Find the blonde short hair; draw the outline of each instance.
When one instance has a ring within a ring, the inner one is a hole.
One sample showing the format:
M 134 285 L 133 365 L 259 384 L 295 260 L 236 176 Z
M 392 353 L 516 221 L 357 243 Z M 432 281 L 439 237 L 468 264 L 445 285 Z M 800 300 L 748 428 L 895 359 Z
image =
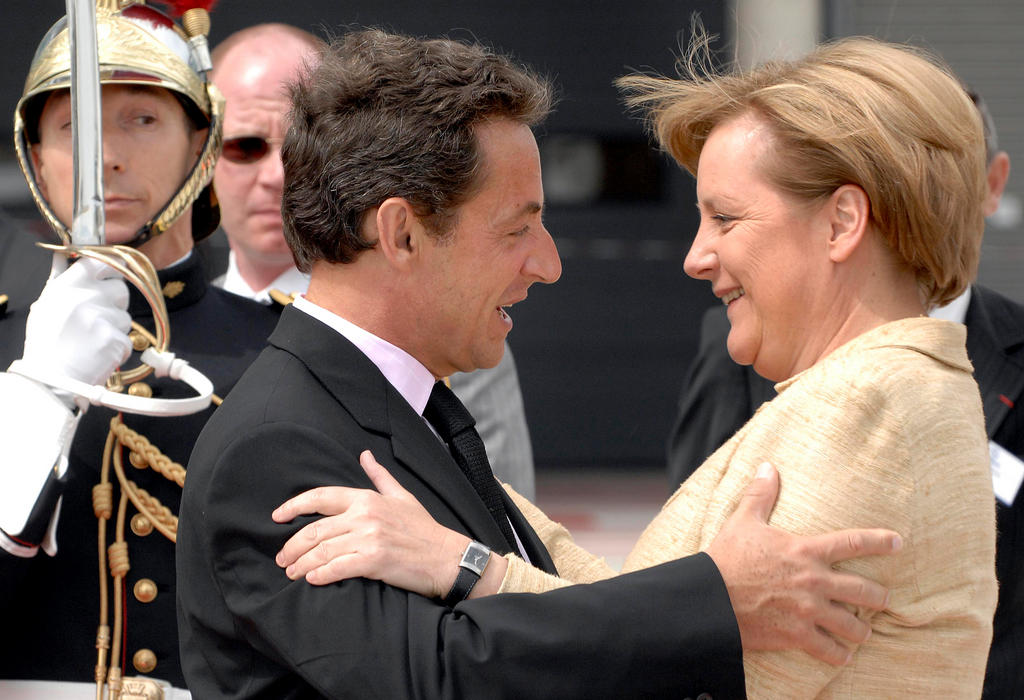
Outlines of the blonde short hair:
M 960 294 L 975 276 L 984 224 L 982 205 L 986 195 L 985 141 L 980 116 L 959 81 L 939 60 L 916 48 L 860 37 L 824 44 L 799 60 L 771 62 L 749 71 L 717 72 L 710 68 L 709 39 L 698 27 L 677 79 L 642 75 L 626 76 L 617 81 L 631 107 L 643 109 L 657 141 L 686 169 L 695 175 L 701 151 L 712 128 L 743 113 L 755 112 L 766 120 L 775 135 L 775 147 L 760 163 L 765 176 L 782 191 L 806 200 L 826 197 L 843 184 L 856 184 L 868 195 L 874 227 L 917 277 L 926 306 L 946 304 Z

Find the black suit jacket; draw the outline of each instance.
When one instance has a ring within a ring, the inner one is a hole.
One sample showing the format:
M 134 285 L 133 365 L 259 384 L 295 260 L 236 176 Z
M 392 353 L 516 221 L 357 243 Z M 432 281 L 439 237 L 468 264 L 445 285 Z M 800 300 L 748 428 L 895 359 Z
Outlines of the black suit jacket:
M 734 434 L 753 414 L 757 407 L 775 397 L 774 383 L 755 373 L 751 368 L 735 363 L 728 354 L 726 342 L 730 327 L 724 304 L 707 309 L 702 319 L 698 353 L 690 369 L 681 394 L 679 409 L 669 436 L 667 452 L 668 477 L 672 491 L 684 481 L 716 450 Z
M 680 402 L 680 411 L 669 440 L 668 455 L 669 476 L 673 487 L 685 480 L 703 461 L 747 421 L 761 403 L 775 397 L 774 384 L 730 359 L 725 345 L 730 326 L 723 307 L 714 307 L 706 313 L 702 325 L 700 349 Z M 965 320 L 967 331 L 966 347 L 982 397 L 988 438 L 1024 459 L 1024 340 L 1024 307 L 981 285 L 974 285 Z M 1011 507 L 997 501 L 997 576 L 1000 588 L 983 698 L 1024 698 L 1024 488 Z
M 195 697 L 468 698 L 678 697 L 706 692 L 717 698 L 742 696 L 744 685 L 738 634 L 724 586 L 711 560 L 704 554 L 601 583 L 567 588 L 545 594 L 499 595 L 463 602 L 451 610 L 436 602 L 371 580 L 357 579 L 321 587 L 288 580 L 272 559 L 280 547 L 307 519 L 284 525 L 272 523 L 269 513 L 285 499 L 311 487 L 329 484 L 371 487 L 356 458 L 366 448 L 442 523 L 495 547 L 502 542 L 502 533 L 441 442 L 365 356 L 336 332 L 301 311 L 286 308 L 267 348 L 204 429 L 190 462 L 178 534 L 178 586 L 181 651 L 187 679 Z M 546 552 L 514 506 L 505 503 L 532 560 L 550 568 Z
M 974 375 L 982 394 L 987 433 L 990 439 L 1019 457 L 1024 459 L 1024 413 L 1020 404 L 1024 399 L 1024 307 L 989 289 L 975 284 L 965 320 L 967 331 L 967 352 L 974 366 Z M 1000 586 L 998 606 L 994 618 L 993 641 L 990 653 L 983 698 L 1024 698 L 1024 488 L 1010 507 L 997 500 L 997 576 Z

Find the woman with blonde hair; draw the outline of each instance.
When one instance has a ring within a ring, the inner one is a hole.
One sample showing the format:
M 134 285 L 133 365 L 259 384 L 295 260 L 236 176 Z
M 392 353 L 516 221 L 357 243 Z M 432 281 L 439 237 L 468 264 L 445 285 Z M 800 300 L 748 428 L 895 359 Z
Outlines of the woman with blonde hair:
M 905 545 L 896 555 L 845 562 L 841 566 L 888 586 L 891 604 L 883 612 L 857 611 L 874 632 L 841 668 L 793 651 L 752 652 L 743 659 L 750 697 L 977 697 L 981 691 L 996 599 L 994 509 L 981 402 L 966 353 L 964 326 L 926 317 L 927 309 L 955 298 L 975 276 L 983 227 L 985 146 L 980 118 L 963 88 L 949 70 L 915 48 L 855 37 L 820 46 L 805 58 L 720 75 L 707 68 L 706 38 L 696 38 L 680 79 L 634 75 L 619 80 L 631 106 L 644 110 L 660 144 L 696 178 L 701 224 L 684 265 L 689 276 L 706 280 L 728 309 L 730 356 L 777 383 L 778 394 L 685 482 L 644 532 L 623 568 L 632 571 L 708 548 L 759 465 L 768 460 L 779 468 L 781 491 L 769 524 L 803 535 L 854 527 L 888 527 L 902 533 Z M 320 571 L 323 550 L 299 557 L 310 545 L 289 542 L 281 558 L 293 578 L 306 574 L 315 584 L 359 574 L 439 596 L 454 579 L 465 537 L 424 522 L 382 469 L 368 469 L 384 494 L 343 492 L 370 505 L 320 523 L 319 539 L 335 538 L 333 551 L 364 552 Z M 562 579 L 546 576 L 513 555 L 490 558 L 491 575 L 472 594 L 540 590 L 615 575 L 609 567 L 573 544 L 567 532 L 522 499 L 516 499 L 553 555 Z M 410 585 L 409 528 L 362 526 L 406 509 L 415 524 L 417 570 L 434 572 Z M 280 520 L 309 509 L 301 498 L 274 515 Z

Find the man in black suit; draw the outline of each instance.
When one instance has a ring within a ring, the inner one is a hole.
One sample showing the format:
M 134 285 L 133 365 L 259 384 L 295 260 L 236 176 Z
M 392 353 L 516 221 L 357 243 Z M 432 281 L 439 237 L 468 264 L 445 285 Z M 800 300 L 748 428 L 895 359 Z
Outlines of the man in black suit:
M 993 479 L 997 501 L 997 576 L 1000 586 L 983 698 L 1024 698 L 1024 555 L 1024 496 L 1019 496 L 1024 468 L 1024 414 L 1018 406 L 1024 399 L 1024 306 L 976 283 L 950 305 L 932 310 L 930 315 L 967 325 L 967 350 L 981 394 L 992 457 Z M 773 383 L 757 375 L 750 367 L 734 363 L 725 346 L 730 327 L 724 307 L 711 307 L 703 317 L 698 355 L 690 370 L 668 445 L 668 470 L 670 483 L 674 489 L 754 414 L 760 405 L 776 396 Z M 978 94 L 968 91 L 982 117 L 986 137 L 989 194 L 985 207 L 985 216 L 995 213 L 1009 175 L 1009 156 L 998 148 L 996 133 L 990 113 Z
M 267 23 L 250 26 L 229 35 L 213 49 L 213 80 L 225 97 L 223 153 L 215 168 L 214 185 L 220 201 L 221 228 L 200 245 L 213 286 L 271 305 L 271 289 L 288 295 L 306 292 L 309 277 L 299 272 L 284 238 L 280 210 L 284 181 L 279 150 L 286 130 L 289 101 L 284 85 L 300 76 L 307 60 L 314 57 L 321 41 L 312 34 L 284 23 Z M 534 470 L 531 445 L 517 371 L 508 346 L 501 363 L 493 369 L 472 373 L 458 373 L 449 378 L 453 389 L 474 415 L 496 476 L 530 499 L 534 493 Z
M 999 587 L 999 599 L 993 622 L 993 634 L 983 694 L 984 698 L 1024 697 L 1024 592 L 1024 495 L 1020 491 L 1024 454 L 1024 414 L 1020 407 L 1024 397 L 1024 307 L 981 285 L 973 285 L 964 321 L 967 328 L 967 352 L 974 366 L 974 375 L 981 391 L 993 465 L 993 477 L 997 500 L 997 537 L 996 570 Z
M 531 128 L 546 116 L 551 104 L 548 84 L 480 46 L 367 31 L 349 34 L 326 50 L 314 74 L 293 88 L 292 126 L 283 145 L 285 232 L 300 267 L 312 272 L 308 293 L 284 310 L 269 344 L 204 430 L 190 460 L 178 532 L 178 592 L 181 653 L 189 685 L 195 697 L 618 697 L 743 696 L 742 648 L 806 648 L 840 663 L 843 647 L 816 628 L 820 625 L 849 640 L 863 639 L 868 629 L 828 598 L 878 607 L 885 595 L 876 585 L 829 570 L 848 534 L 805 540 L 753 524 L 714 551 L 603 582 L 545 593 L 466 599 L 491 552 L 513 552 L 554 574 L 554 562 L 533 530 L 491 477 L 471 420 L 437 378 L 498 363 L 511 322 L 506 308 L 525 298 L 532 282 L 554 283 L 562 269 L 552 240 L 544 226 L 539 156 Z M 451 589 L 441 602 L 362 578 L 322 587 L 287 579 L 273 555 L 309 518 L 277 525 L 269 514 L 288 497 L 324 484 L 371 486 L 356 457 L 369 449 L 439 522 L 473 538 Z M 893 541 L 859 531 L 849 555 L 883 552 Z M 805 559 L 791 569 L 793 550 L 812 552 L 813 568 Z M 795 612 L 815 593 L 812 614 Z M 737 517 L 751 524 L 750 508 L 741 508 Z

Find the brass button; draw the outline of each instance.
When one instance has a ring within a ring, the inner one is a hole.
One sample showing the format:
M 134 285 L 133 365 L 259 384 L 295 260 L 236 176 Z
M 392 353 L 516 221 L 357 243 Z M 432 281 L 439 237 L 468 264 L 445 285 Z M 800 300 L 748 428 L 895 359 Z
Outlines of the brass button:
M 129 460 L 132 465 L 138 469 L 146 469 L 149 465 L 148 461 L 144 455 L 136 451 L 131 451 L 129 455 Z
M 149 398 L 153 396 L 153 391 L 151 387 L 144 382 L 135 382 L 128 387 L 128 395 Z
M 130 522 L 130 527 L 133 533 L 139 536 L 145 536 L 150 534 L 154 530 L 153 525 L 147 516 L 140 513 L 133 516 Z
M 150 341 L 144 334 L 137 330 L 133 329 L 129 334 L 129 338 L 135 351 L 141 352 L 150 347 Z
M 135 597 L 139 602 L 148 603 L 154 600 L 157 596 L 158 592 L 157 585 L 151 579 L 143 578 L 136 582 L 133 588 L 133 592 Z
M 155 653 L 148 649 L 143 648 L 139 650 L 133 655 L 132 660 L 133 665 L 136 670 L 141 673 L 150 673 L 157 667 L 157 659 Z

